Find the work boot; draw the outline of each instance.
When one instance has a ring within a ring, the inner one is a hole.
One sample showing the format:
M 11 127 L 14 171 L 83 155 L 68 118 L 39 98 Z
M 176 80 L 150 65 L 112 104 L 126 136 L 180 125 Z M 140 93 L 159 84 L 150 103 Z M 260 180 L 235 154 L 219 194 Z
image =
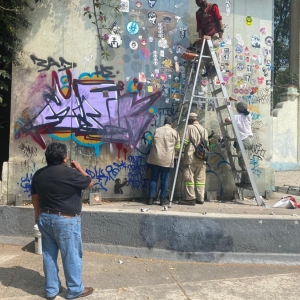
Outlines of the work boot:
M 160 205 L 163 206 L 170 204 L 169 203 L 169 202 L 166 198 L 162 198 L 161 200 L 160 198 Z
M 191 199 L 193 200 L 181 200 L 177 203 L 180 205 L 184 205 L 195 206 L 196 204 L 196 199 Z
M 149 197 L 147 204 L 148 205 L 153 205 L 153 197 Z

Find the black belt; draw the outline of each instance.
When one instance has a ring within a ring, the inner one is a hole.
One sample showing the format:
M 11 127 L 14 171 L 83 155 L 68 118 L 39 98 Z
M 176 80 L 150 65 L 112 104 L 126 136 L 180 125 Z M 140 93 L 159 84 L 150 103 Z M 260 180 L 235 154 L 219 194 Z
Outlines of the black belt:
M 68 217 L 72 217 L 79 216 L 80 214 L 79 212 L 78 214 L 74 213 L 60 212 L 55 210 L 47 209 L 42 209 L 44 208 L 40 209 L 40 212 L 44 212 L 45 213 L 59 215 Z

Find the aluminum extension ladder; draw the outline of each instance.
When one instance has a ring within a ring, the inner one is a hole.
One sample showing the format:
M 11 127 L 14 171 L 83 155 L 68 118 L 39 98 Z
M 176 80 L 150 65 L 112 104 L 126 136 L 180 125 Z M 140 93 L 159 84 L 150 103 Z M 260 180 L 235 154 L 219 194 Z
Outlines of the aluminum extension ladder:
M 220 68 L 213 45 L 211 40 L 204 39 L 201 48 L 200 54 L 193 59 L 188 81 L 185 88 L 184 97 L 181 104 L 181 108 L 177 124 L 179 124 L 183 113 L 185 103 L 189 103 L 188 110 L 186 117 L 182 140 L 177 163 L 175 173 L 170 199 L 170 207 L 171 207 L 178 175 L 180 163 L 184 145 L 183 141 L 186 135 L 188 124 L 188 118 L 190 114 L 193 103 L 197 102 L 197 98 L 206 98 L 195 93 L 202 61 L 207 58 L 212 59 L 217 73 L 212 76 L 208 76 L 209 87 L 210 87 L 213 97 L 209 97 L 210 99 L 214 99 L 214 103 L 218 121 L 220 127 L 229 161 L 234 180 L 237 184 L 239 180 L 239 174 L 243 173 L 247 173 L 251 183 L 251 187 L 237 187 L 240 200 L 243 199 L 243 195 L 244 189 L 250 190 L 253 194 L 258 205 L 266 205 L 260 196 L 257 187 L 249 162 L 235 119 L 234 114 L 222 74 Z M 246 171 L 237 170 L 234 161 L 234 157 L 238 157 L 238 155 L 233 155 L 231 151 L 231 142 L 235 140 L 238 144 L 247 169 Z M 226 122 L 223 120 L 221 111 L 228 111 L 231 121 L 232 122 Z M 229 138 L 226 130 L 227 126 L 232 126 L 234 138 Z M 216 89 L 213 82 L 213 78 L 217 75 L 220 83 L 220 88 Z M 212 57 L 204 56 L 203 53 L 206 42 Z M 192 96 L 187 101 L 187 93 L 192 81 L 193 80 Z M 224 101 L 223 105 L 219 105 L 217 94 L 222 93 Z

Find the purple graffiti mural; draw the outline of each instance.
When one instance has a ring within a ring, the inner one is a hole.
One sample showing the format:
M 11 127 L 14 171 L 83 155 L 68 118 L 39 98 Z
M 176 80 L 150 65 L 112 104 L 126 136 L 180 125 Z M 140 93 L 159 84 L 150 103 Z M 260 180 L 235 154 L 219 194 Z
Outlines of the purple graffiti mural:
M 46 89 L 43 94 L 44 103 L 41 108 L 31 109 L 30 113 L 22 114 L 23 118 L 18 119 L 15 133 L 15 137 L 31 135 L 34 139 L 41 147 L 45 148 L 45 143 L 42 134 L 55 134 L 72 132 L 77 136 L 84 137 L 85 140 L 120 143 L 128 144 L 135 147 L 143 134 L 154 117 L 154 114 L 149 111 L 150 106 L 161 96 L 161 92 L 158 91 L 143 98 L 136 92 L 121 95 L 124 85 L 122 82 L 114 83 L 113 81 L 89 79 L 82 80 L 72 79 L 72 75 L 70 71 L 66 70 L 67 85 L 64 86 L 64 92 L 63 92 L 56 72 L 52 71 L 52 82 L 53 88 Z

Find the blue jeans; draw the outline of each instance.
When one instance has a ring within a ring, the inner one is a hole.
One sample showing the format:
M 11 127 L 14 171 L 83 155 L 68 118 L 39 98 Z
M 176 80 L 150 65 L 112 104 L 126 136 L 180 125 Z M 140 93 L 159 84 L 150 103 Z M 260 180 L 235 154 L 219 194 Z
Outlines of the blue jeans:
M 45 282 L 44 287 L 48 298 L 58 294 L 61 286 L 61 282 L 58 275 L 59 269 L 57 264 L 58 252 L 60 249 L 67 288 L 66 298 L 74 298 L 80 295 L 84 291 L 84 287 L 82 283 L 82 256 L 81 221 L 80 216 L 72 217 L 69 218 L 53 214 L 41 213 L 38 219 L 38 226 L 42 236 L 43 268 L 44 266 Z
M 153 165 L 152 163 L 151 168 L 151 176 L 149 190 L 149 197 L 152 198 L 153 198 L 156 191 L 157 183 L 160 174 L 161 178 L 161 184 L 160 188 L 161 190 L 160 199 L 165 198 L 166 194 L 168 190 L 168 184 L 170 172 L 170 168 L 158 166 L 159 165 Z

